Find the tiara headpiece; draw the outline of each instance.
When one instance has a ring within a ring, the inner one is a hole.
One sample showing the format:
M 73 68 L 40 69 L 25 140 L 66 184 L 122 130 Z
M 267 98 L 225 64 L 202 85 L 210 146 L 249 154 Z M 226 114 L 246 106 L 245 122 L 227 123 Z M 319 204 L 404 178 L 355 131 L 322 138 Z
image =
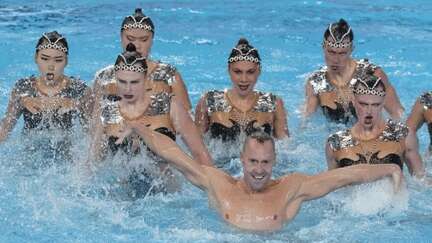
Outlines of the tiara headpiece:
M 370 86 L 363 80 L 357 80 L 357 82 L 359 82 L 365 87 L 361 87 L 361 85 L 357 85 L 357 86 L 353 91 L 354 94 L 357 95 L 373 95 L 383 97 L 387 94 L 386 93 L 384 90 L 377 90 L 376 88 L 381 81 L 381 78 L 373 76 L 376 79 L 373 85 L 371 86 Z
M 328 28 L 330 35 L 332 38 L 332 40 L 330 40 L 324 39 L 323 44 L 324 46 L 328 46 L 334 48 L 345 48 L 352 47 L 352 41 L 347 42 L 343 42 L 346 37 L 348 36 L 351 31 L 351 27 L 349 27 L 346 33 L 342 35 L 343 36 L 339 39 L 337 39 L 333 33 L 332 28 L 333 24 L 330 24 Z
M 150 18 L 147 16 L 143 16 L 140 21 L 137 21 L 135 17 L 131 15 L 127 17 L 130 18 L 135 22 L 132 23 L 124 24 L 122 27 L 123 30 L 134 29 L 143 29 L 149 31 L 153 31 L 153 29 L 150 25 L 143 23 L 144 20 Z
M 68 52 L 68 48 L 58 43 L 61 39 L 64 39 L 64 37 L 60 37 L 54 42 L 52 42 L 46 34 L 45 32 L 43 35 L 43 37 L 49 42 L 42 45 L 40 45 L 35 49 L 39 50 L 48 49 L 55 49 L 67 54 Z
M 247 45 L 243 44 L 240 45 L 232 49 L 235 50 L 240 54 L 238 54 L 228 59 L 228 63 L 232 63 L 240 61 L 247 61 L 257 63 L 259 64 L 260 62 L 259 58 L 255 57 L 252 55 L 251 55 L 253 51 L 256 51 L 256 48 L 254 48 L 247 50 Z M 243 51 L 246 50 L 248 51 Z
M 126 57 L 122 54 L 120 54 L 119 57 L 121 57 L 123 59 L 124 63 L 118 64 L 115 65 L 114 68 L 115 71 L 129 71 L 141 73 L 146 73 L 148 69 L 141 66 L 136 66 L 135 64 L 139 61 L 145 61 L 145 58 L 143 57 L 135 58 L 131 61 L 128 61 Z

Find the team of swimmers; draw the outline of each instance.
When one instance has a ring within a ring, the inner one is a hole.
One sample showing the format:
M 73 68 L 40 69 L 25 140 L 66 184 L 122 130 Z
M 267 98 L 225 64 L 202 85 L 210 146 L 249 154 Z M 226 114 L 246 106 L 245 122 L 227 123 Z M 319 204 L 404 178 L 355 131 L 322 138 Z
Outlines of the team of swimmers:
M 66 39 L 56 31 L 43 34 L 36 44 L 35 59 L 40 74 L 18 80 L 12 90 L 5 116 L 0 125 L 0 141 L 5 140 L 22 114 L 24 119 L 24 133 L 62 133 L 62 140 L 50 149 L 70 160 L 71 135 L 74 121 L 79 120 L 83 129 L 90 135 L 91 140 L 88 163 L 96 163 L 123 152 L 129 159 L 143 153 L 149 154 L 168 185 L 172 175 L 170 165 L 174 166 L 194 184 L 207 192 L 210 200 L 226 221 L 241 228 L 252 230 L 274 230 L 295 217 L 303 201 L 320 197 L 340 187 L 354 183 L 373 181 L 389 175 L 393 178 L 395 189 L 399 188 L 402 176 L 401 171 L 406 163 L 411 175 L 419 179 L 428 180 L 418 149 L 416 132 L 425 122 L 432 133 L 432 92 L 424 93 L 416 102 L 406 124 L 399 121 L 404 110 L 394 89 L 383 70 L 365 59 L 357 60 L 352 58 L 354 34 L 347 22 L 342 19 L 330 25 L 324 32 L 323 49 L 326 66 L 312 73 L 306 83 L 306 99 L 304 116 L 308 117 L 320 107 L 330 122 L 344 123 L 348 128 L 330 135 L 326 147 L 326 155 L 329 171 L 313 176 L 291 174 L 272 180 L 272 169 L 276 159 L 274 139 L 283 139 L 289 137 L 285 108 L 282 99 L 271 93 L 254 90 L 261 71 L 261 60 L 258 50 L 242 37 L 227 58 L 228 70 L 232 83 L 231 88 L 207 91 L 198 102 L 195 111 L 195 119 L 190 118 L 191 104 L 185 84 L 179 72 L 172 65 L 153 60 L 149 56 L 156 28 L 150 17 L 144 15 L 141 9 L 136 9 L 133 15 L 125 17 L 121 27 L 121 42 L 123 50 L 113 64 L 97 72 L 92 89 L 82 81 L 64 74 L 64 69 L 67 64 L 69 51 Z M 242 134 L 247 135 L 239 156 L 243 167 L 243 177 L 236 179 L 224 170 L 217 168 L 203 140 L 203 134 L 227 144 L 240 139 Z M 131 177 L 150 180 L 152 176 L 146 170 L 135 171 Z M 176 143 L 176 135 L 180 135 L 192 156 L 185 154 Z M 384 121 L 383 108 L 392 118 Z M 143 192 L 146 196 L 154 188 L 147 186 Z

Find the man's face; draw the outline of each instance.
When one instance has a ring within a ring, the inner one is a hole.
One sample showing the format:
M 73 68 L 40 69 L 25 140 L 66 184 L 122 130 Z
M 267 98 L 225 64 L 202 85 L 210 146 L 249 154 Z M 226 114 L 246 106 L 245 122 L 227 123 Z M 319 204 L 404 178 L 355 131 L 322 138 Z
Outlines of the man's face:
M 325 60 L 328 70 L 338 73 L 344 71 L 351 59 L 352 47 L 340 48 L 332 47 L 325 45 L 323 48 Z M 346 38 L 342 43 L 348 43 L 350 39 Z M 331 40 L 331 37 L 329 35 L 328 40 Z
M 123 49 L 126 50 L 126 46 L 130 43 L 134 44 L 138 53 L 142 56 L 146 58 L 147 58 L 150 52 L 153 41 L 153 33 L 149 31 L 141 29 L 128 29 L 123 31 L 121 34 L 121 41 Z
M 358 119 L 359 123 L 365 128 L 372 129 L 377 123 L 381 117 L 382 110 L 384 105 L 384 101 L 385 97 L 374 95 L 356 95 L 354 101 L 354 105 Z
M 239 62 L 230 63 L 228 67 L 230 76 L 233 84 L 233 88 L 237 91 L 239 95 L 244 96 L 250 94 L 253 90 L 258 78 L 260 74 L 260 68 L 258 64 L 253 62 L 245 61 L 237 61 Z
M 271 141 L 265 141 L 264 143 L 260 143 L 255 139 L 247 139 L 244 149 L 241 154 L 241 159 L 243 166 L 244 175 L 244 179 L 247 185 L 254 191 L 260 191 L 264 189 L 268 182 L 271 178 L 273 165 L 275 160 L 275 152 L 274 147 Z

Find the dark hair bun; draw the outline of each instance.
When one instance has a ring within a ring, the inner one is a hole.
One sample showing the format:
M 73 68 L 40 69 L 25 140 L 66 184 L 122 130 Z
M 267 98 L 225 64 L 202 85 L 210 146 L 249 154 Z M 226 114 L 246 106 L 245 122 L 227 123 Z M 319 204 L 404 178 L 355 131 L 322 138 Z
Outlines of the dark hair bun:
M 133 43 L 129 43 L 126 48 L 126 51 L 129 52 L 136 52 L 136 47 Z
M 143 16 L 144 15 L 141 8 L 136 8 L 135 11 L 135 15 L 138 15 Z
M 245 38 L 240 38 L 237 45 L 249 45 L 249 43 L 247 39 Z

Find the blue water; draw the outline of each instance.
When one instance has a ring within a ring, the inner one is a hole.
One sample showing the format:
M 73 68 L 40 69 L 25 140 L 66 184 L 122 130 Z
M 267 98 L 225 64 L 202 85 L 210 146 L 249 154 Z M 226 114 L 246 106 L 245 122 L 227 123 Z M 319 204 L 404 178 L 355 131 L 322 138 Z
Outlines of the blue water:
M 328 133 L 336 128 L 327 126 L 319 116 L 302 128 L 299 108 L 304 99 L 304 79 L 307 73 L 319 67 L 323 62 L 321 47 L 322 34 L 327 24 L 342 17 L 348 20 L 355 33 L 355 57 L 367 58 L 383 67 L 398 92 L 404 107 L 409 111 L 420 93 L 431 89 L 432 51 L 432 3 L 428 1 L 340 1 L 199 1 L 113 1 L 45 1 L 1 0 L 0 5 L 0 111 L 5 111 L 10 90 L 17 79 L 38 72 L 34 60 L 34 46 L 42 32 L 57 30 L 68 38 L 70 45 L 70 56 L 66 74 L 79 76 L 89 84 L 97 70 L 113 62 L 120 50 L 119 27 L 123 17 L 131 13 L 138 6 L 155 21 L 157 30 L 151 57 L 176 65 L 186 82 L 193 104 L 206 89 L 221 89 L 230 85 L 226 63 L 227 56 L 239 37 L 247 37 L 253 45 L 259 49 L 263 62 L 263 71 L 256 88 L 278 94 L 285 101 L 292 141 L 278 143 L 278 163 L 275 173 L 279 175 L 295 171 L 312 174 L 326 169 L 323 144 Z M 75 164 L 44 166 L 44 154 L 28 154 L 20 133 L 23 124 L 19 122 L 9 140 L 0 146 L 0 242 L 80 242 L 260 242 L 430 242 L 432 221 L 431 190 L 415 183 L 407 178 L 408 189 L 395 197 L 385 191 L 391 189 L 388 181 L 341 190 L 317 201 L 306 203 L 295 220 L 278 232 L 270 234 L 252 234 L 235 229 L 224 223 L 214 210 L 208 208 L 206 195 L 186 182 L 181 192 L 169 195 L 161 195 L 133 201 L 124 196 L 116 178 L 127 172 L 119 161 L 114 160 L 101 167 L 97 176 L 89 176 L 82 172 L 81 162 L 85 160 L 87 143 L 77 134 L 75 141 Z M 422 155 L 430 138 L 423 127 L 419 133 Z M 222 153 L 213 146 L 212 153 Z

